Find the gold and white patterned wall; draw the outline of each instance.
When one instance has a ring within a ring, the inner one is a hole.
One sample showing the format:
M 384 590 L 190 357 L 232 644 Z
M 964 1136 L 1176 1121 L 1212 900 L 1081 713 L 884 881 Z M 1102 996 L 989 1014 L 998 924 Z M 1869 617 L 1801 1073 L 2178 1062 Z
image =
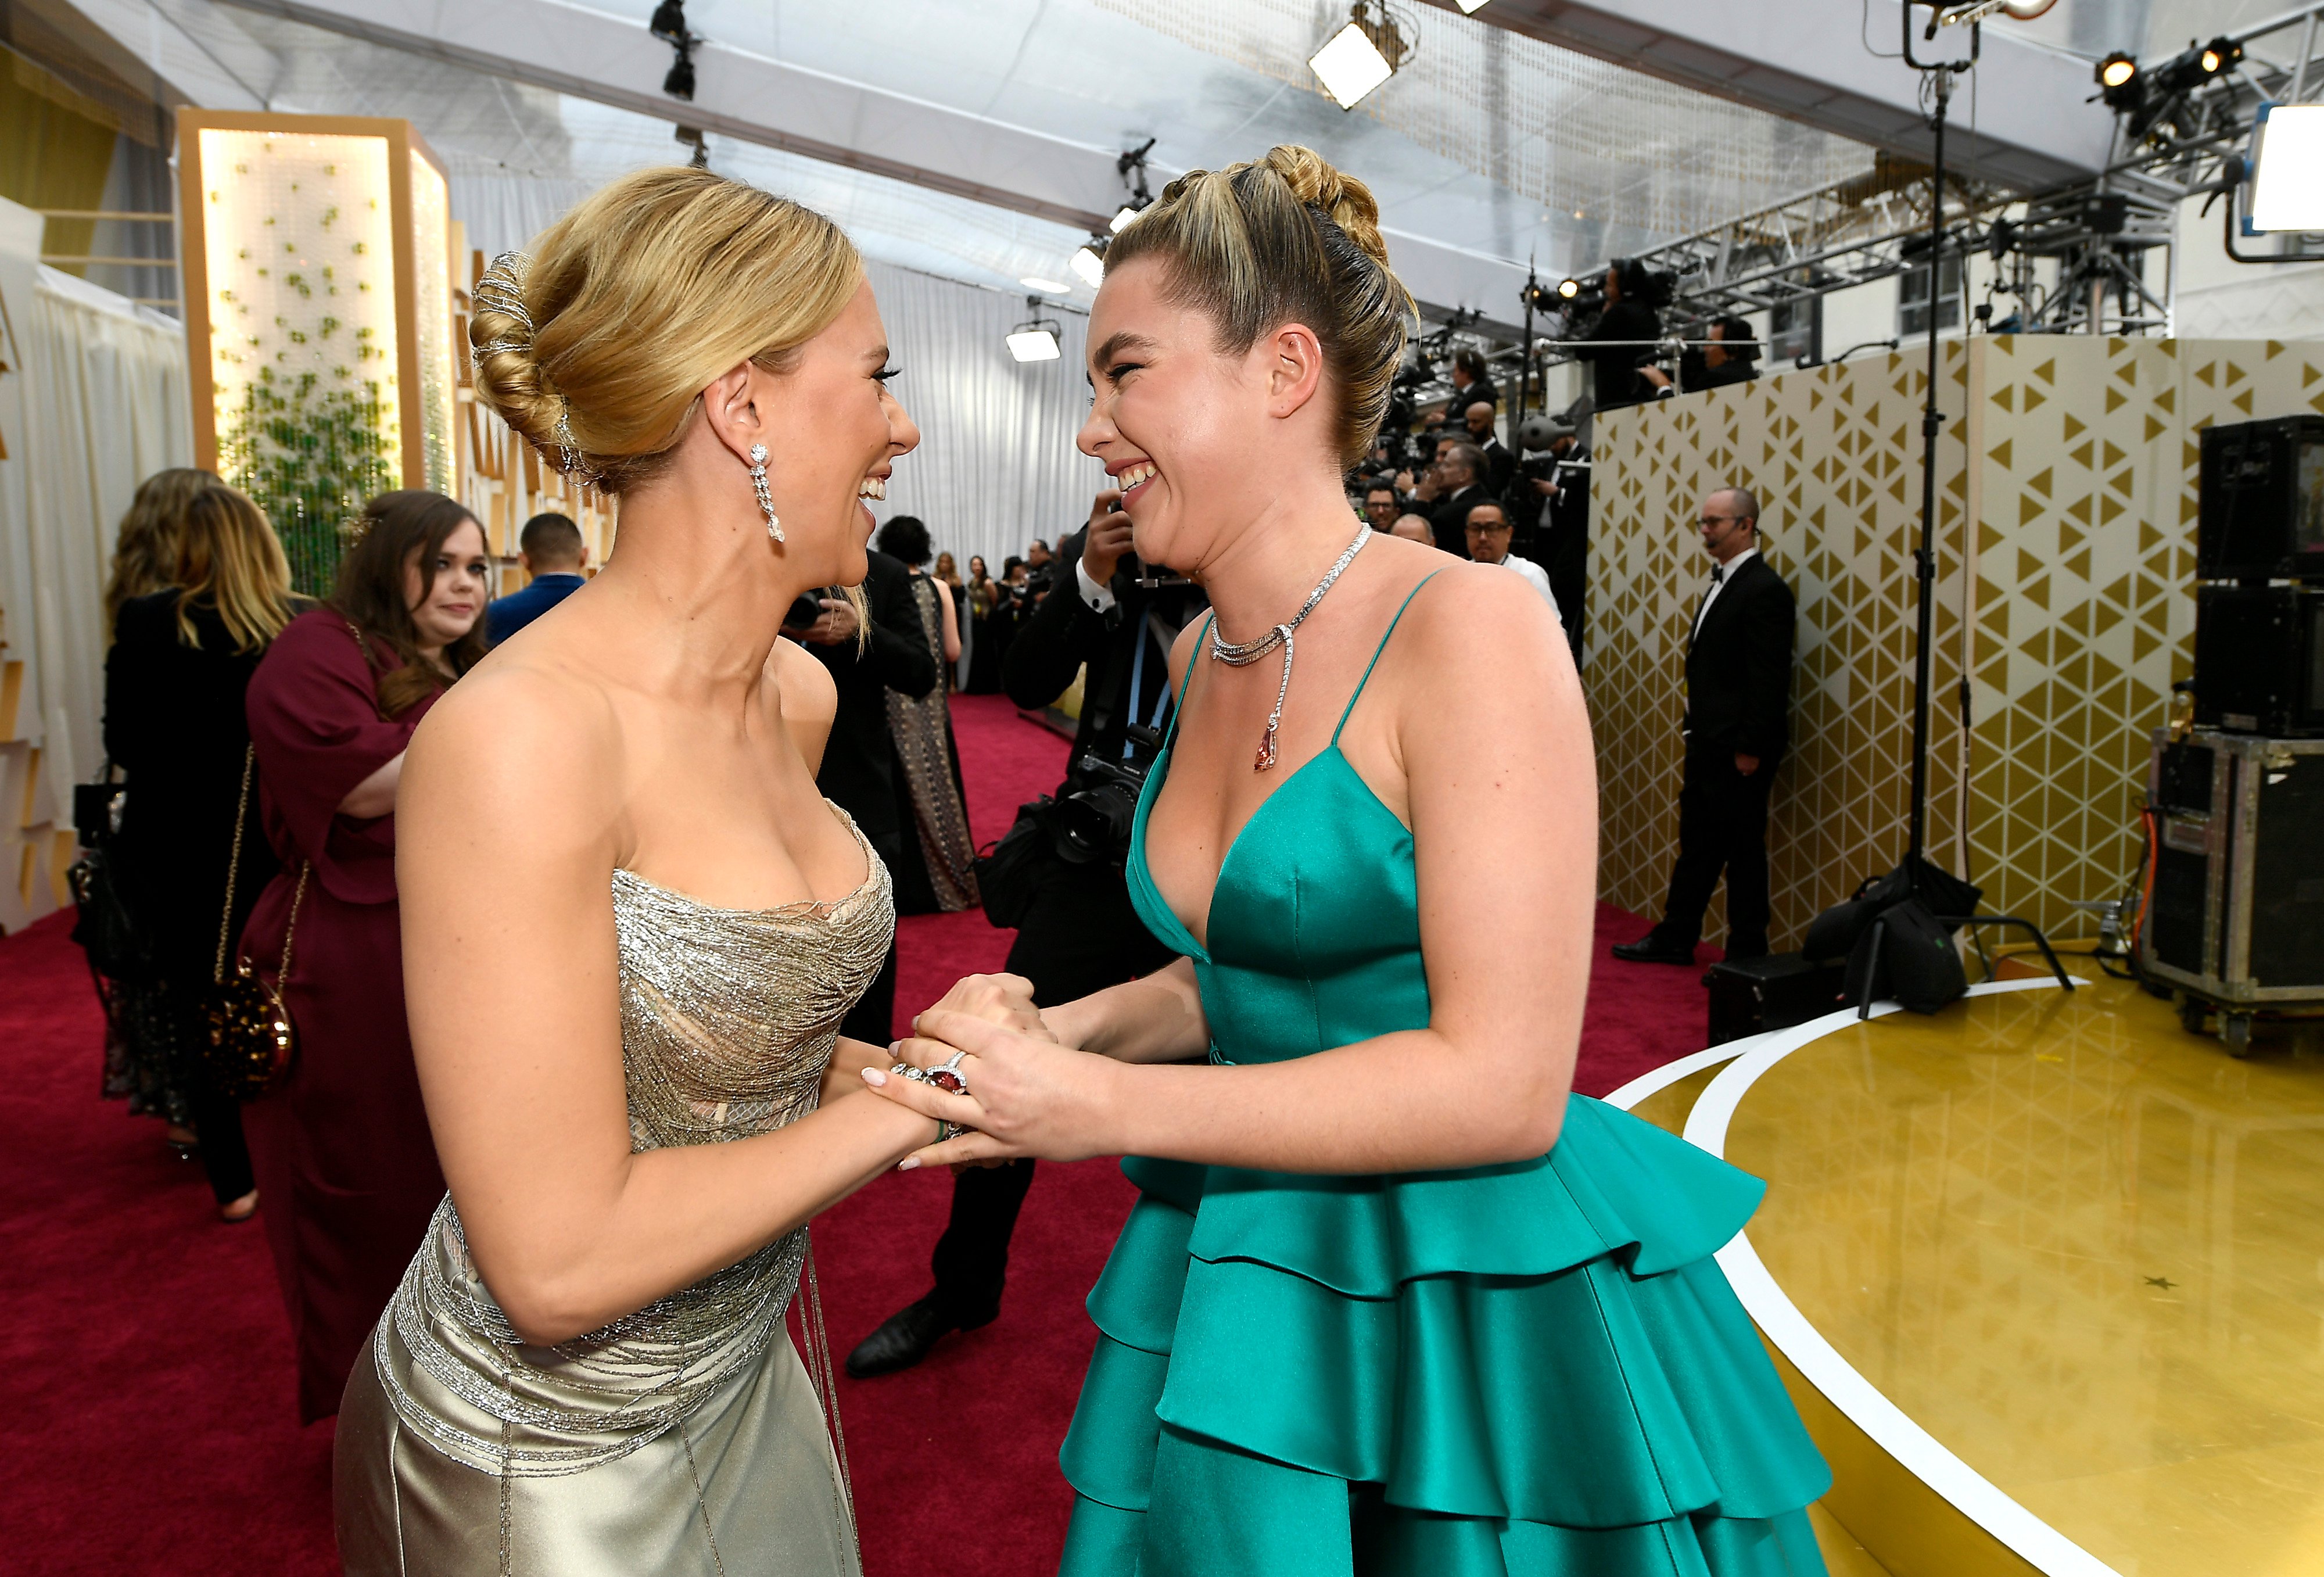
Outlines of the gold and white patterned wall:
M 1596 426 L 1587 669 L 1601 777 L 1601 896 L 1626 908 L 1658 918 L 1675 845 L 1684 644 L 1711 565 L 1693 526 L 1702 497 L 1720 486 L 1748 485 L 1762 501 L 1762 553 L 1790 585 L 1800 607 L 1793 688 L 1792 747 L 1778 774 L 1769 831 L 1775 945 L 1792 945 L 1807 919 L 1901 855 L 1908 799 L 1915 586 L 1911 565 L 1919 517 L 1920 420 L 1926 362 L 1895 356 L 1763 378 L 1752 383 L 1600 415 Z M 1955 863 L 1960 749 L 1958 677 L 1962 453 L 1957 423 L 1941 439 L 1936 696 L 1932 716 L 1931 847 L 1941 863 Z M 1944 401 L 1960 410 L 1967 359 L 1958 343 L 1942 347 Z M 1724 892 L 1714 900 L 1708 936 L 1724 933 Z
M 2266 342 L 1992 337 L 1944 346 L 1930 844 L 1933 856 L 1983 886 L 1988 910 L 2025 915 L 2061 937 L 2092 934 L 2093 921 L 2074 902 L 2118 897 L 2138 857 L 2135 818 L 2150 730 L 2163 722 L 2171 682 L 2190 673 L 2199 430 L 2214 422 L 2324 410 L 2324 346 Z M 1658 916 L 1674 844 L 1684 636 L 1709 565 L 1690 530 L 1701 493 L 1732 480 L 1756 486 L 1764 501 L 1768 557 L 1800 598 L 1792 753 L 1778 780 L 1769 835 L 1776 946 L 1793 945 L 1814 913 L 1897 860 L 1904 845 L 1914 650 L 1911 549 L 1918 521 L 1920 360 L 1896 354 L 1602 416 L 1598 424 L 1587 681 L 1598 734 L 1602 795 L 1601 895 L 1626 908 Z M 1973 724 L 1963 741 L 1958 690 L 1966 656 Z M 1714 906 L 1710 936 L 1723 934 L 1723 908 Z

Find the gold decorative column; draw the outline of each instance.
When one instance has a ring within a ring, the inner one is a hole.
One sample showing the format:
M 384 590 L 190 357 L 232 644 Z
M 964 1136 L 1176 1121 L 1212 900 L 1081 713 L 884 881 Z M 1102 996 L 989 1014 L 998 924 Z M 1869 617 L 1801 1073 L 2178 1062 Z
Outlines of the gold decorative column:
M 189 108 L 180 111 L 183 296 L 189 346 L 196 464 L 215 469 L 265 508 L 288 549 L 299 590 L 327 593 L 342 547 L 339 529 L 372 494 L 400 488 L 455 489 L 457 369 L 453 330 L 453 227 L 443 167 L 405 120 L 227 113 Z

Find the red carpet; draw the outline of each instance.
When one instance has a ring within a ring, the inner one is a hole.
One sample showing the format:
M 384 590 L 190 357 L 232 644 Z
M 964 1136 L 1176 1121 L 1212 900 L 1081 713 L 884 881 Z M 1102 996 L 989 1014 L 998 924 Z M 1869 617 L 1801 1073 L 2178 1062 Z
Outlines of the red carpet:
M 9 1318 L 0 1327 L 0 1366 L 14 1382 L 10 1427 L 0 1434 L 0 1475 L 9 1510 L 0 1568 L 46 1573 L 309 1574 L 336 1572 L 329 1524 L 329 1426 L 296 1427 L 286 1327 L 260 1230 L 215 1223 L 199 1171 L 170 1157 L 158 1127 L 97 1099 L 99 1022 L 83 964 L 58 916 L 0 944 L 0 1189 L 9 1202 L 0 1230 Z M 986 1329 L 950 1340 L 920 1370 L 872 1382 L 842 1381 L 842 1405 L 861 1510 L 866 1569 L 876 1577 L 943 1571 L 956 1577 L 1011 1577 L 1053 1571 L 1071 1499 L 1054 1461 L 1093 1339 L 1082 1305 L 1132 1195 L 1111 1162 L 1044 1167 L 1020 1219 L 1004 1313 Z M 818 1222 L 816 1240 L 832 1340 L 840 1351 L 927 1286 L 927 1258 L 943 1225 L 949 1176 L 903 1176 L 869 1188 Z M 1590 1002 L 1578 1085 L 1595 1094 L 1702 1044 L 1704 1001 L 1692 972 L 1636 965 Z M 1005 829 L 1017 804 L 1056 786 L 1067 746 L 994 696 L 962 696 L 954 705 L 976 836 L 988 841 Z M 973 914 L 908 918 L 901 925 L 899 1017 L 931 1001 L 960 973 L 1000 967 L 1009 938 Z M 1643 923 L 1600 905 L 1599 943 L 1628 939 Z

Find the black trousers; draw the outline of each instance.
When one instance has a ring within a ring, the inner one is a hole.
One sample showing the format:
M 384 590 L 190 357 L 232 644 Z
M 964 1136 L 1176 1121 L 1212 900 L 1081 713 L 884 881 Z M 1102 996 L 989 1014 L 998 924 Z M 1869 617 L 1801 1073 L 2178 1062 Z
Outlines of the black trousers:
M 1723 872 L 1727 883 L 1728 954 L 1735 957 L 1757 956 L 1766 952 L 1770 911 L 1766 834 L 1770 791 L 1779 758 L 1765 758 L 1748 778 L 1738 770 L 1731 748 L 1688 741 L 1680 799 L 1679 853 L 1673 868 L 1664 917 L 1656 930 L 1664 941 L 1688 946 L 1700 938 L 1705 911 Z
M 1130 906 L 1122 868 L 1108 863 L 1075 866 L 1055 862 L 1041 880 L 1008 957 L 1007 969 L 1031 981 L 1037 1003 L 1045 1007 L 1068 1001 L 1164 967 L 1176 955 L 1148 931 Z M 931 1258 L 938 1305 L 964 1325 L 983 1323 L 997 1312 L 1005 1279 L 1010 1238 L 1036 1166 L 1028 1158 L 994 1168 L 970 1168 L 957 1176 L 948 1224 Z

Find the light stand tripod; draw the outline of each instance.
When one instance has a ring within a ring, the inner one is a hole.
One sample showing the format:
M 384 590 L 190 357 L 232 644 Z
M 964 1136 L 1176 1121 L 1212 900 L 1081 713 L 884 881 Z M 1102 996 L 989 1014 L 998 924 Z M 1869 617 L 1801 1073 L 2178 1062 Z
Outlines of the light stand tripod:
M 1954 5 L 1943 0 L 1924 5 L 1931 14 L 1923 42 L 1933 38 L 1949 11 L 1968 10 L 1970 47 L 1968 60 L 1924 62 L 1914 54 L 1914 0 L 1902 5 L 1904 62 L 1929 75 L 1933 91 L 1932 181 L 1926 307 L 1926 385 L 1923 416 L 1923 463 L 1919 536 L 1914 559 L 1917 597 L 1914 712 L 1907 853 L 1896 873 L 1911 897 L 1919 899 L 1949 927 L 1992 925 L 2028 931 L 2062 987 L 2075 989 L 2038 926 L 2020 917 L 1977 914 L 1980 890 L 1927 859 L 1929 767 L 1934 629 L 1936 478 L 1938 444 L 1945 419 L 1938 404 L 1940 362 L 1939 333 L 1947 235 L 1943 208 L 1946 126 L 1953 78 L 1960 71 L 1973 69 L 1978 59 L 1981 23 L 1975 18 L 1992 6 Z

